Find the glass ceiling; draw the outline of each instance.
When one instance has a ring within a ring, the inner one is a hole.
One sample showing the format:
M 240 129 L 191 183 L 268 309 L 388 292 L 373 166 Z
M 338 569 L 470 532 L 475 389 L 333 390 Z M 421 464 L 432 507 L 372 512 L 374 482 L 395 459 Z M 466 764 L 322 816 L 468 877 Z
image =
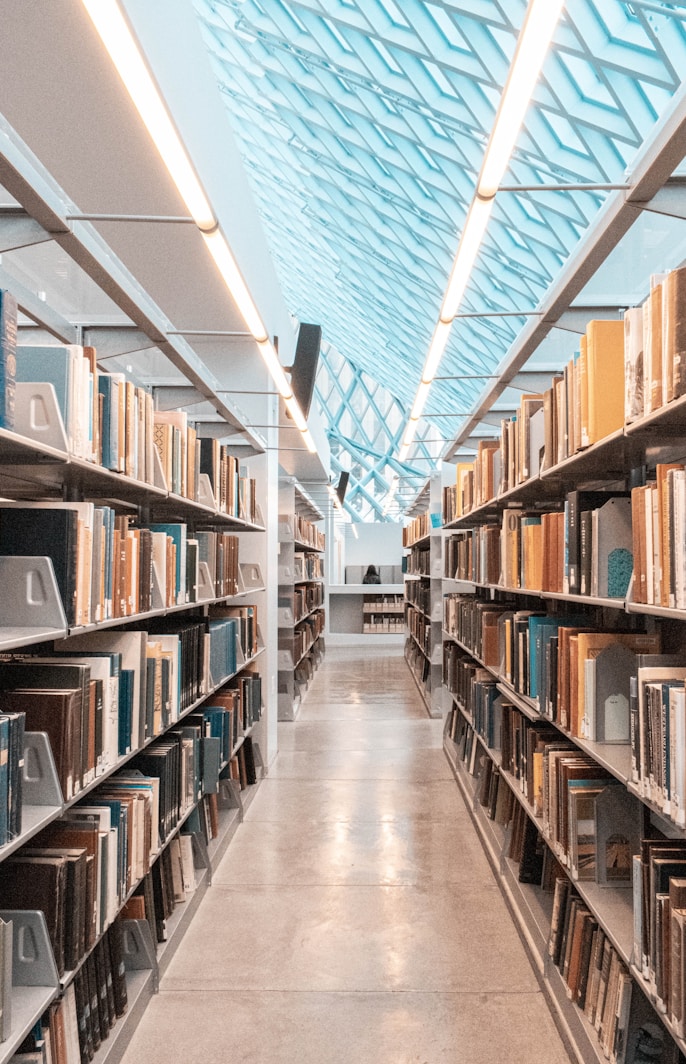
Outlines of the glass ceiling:
M 346 505 L 354 519 L 396 518 L 398 508 L 381 506 L 394 471 L 420 487 L 442 447 L 421 440 L 452 439 L 495 369 L 602 204 L 604 191 L 540 191 L 542 183 L 593 184 L 621 181 L 636 152 L 675 91 L 686 68 L 686 4 L 646 0 L 568 0 L 504 182 L 519 189 L 498 194 L 486 237 L 461 309 L 467 315 L 454 324 L 438 380 L 432 388 L 425 414 L 427 423 L 406 467 L 388 459 L 397 454 L 398 436 L 413 398 L 526 7 L 524 0 L 194 0 L 254 192 L 287 303 L 297 320 L 321 323 L 326 344 L 318 386 L 336 463 L 350 463 L 351 479 Z

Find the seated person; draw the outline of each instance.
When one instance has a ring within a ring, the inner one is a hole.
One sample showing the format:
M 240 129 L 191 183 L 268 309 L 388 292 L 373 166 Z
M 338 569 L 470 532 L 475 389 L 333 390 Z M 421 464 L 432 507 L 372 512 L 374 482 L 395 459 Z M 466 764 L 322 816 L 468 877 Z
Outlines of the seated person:
M 362 583 L 365 584 L 380 584 L 381 582 L 380 576 L 377 568 L 373 565 L 369 565 L 363 578 Z

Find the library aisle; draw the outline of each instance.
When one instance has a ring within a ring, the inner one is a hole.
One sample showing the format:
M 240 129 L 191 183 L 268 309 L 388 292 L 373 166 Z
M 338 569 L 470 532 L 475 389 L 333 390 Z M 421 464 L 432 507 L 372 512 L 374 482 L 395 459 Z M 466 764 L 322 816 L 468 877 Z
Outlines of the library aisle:
M 564 1064 L 569 1060 L 470 822 L 441 748 L 441 721 L 428 719 L 399 649 L 330 648 L 296 721 L 280 727 L 280 752 L 216 874 L 215 879 L 124 1056 L 124 1064 L 166 1064 L 171 1058 L 191 1064 L 225 1061 L 266 1064 Z

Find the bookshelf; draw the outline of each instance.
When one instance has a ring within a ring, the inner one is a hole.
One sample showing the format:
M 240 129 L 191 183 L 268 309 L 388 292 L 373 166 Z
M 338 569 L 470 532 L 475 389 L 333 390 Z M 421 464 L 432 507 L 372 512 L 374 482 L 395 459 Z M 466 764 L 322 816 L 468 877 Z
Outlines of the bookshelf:
M 329 636 L 334 645 L 397 645 L 403 642 L 405 627 L 404 584 L 389 583 L 377 585 L 347 584 L 329 586 Z
M 154 562 L 145 570 L 137 548 L 131 547 L 128 589 L 135 593 L 120 610 L 100 597 L 94 580 L 78 586 L 88 612 L 72 617 L 61 592 L 57 560 L 47 543 L 45 552 L 0 556 L 0 644 L 5 669 L 10 658 L 29 662 L 34 654 L 51 661 L 115 658 L 134 681 L 130 703 L 122 696 L 123 672 L 108 686 L 109 724 L 104 721 L 105 680 L 90 680 L 87 728 L 95 761 L 82 761 L 71 795 L 63 788 L 56 750 L 43 730 L 25 732 L 21 830 L 0 849 L 0 896 L 7 897 L 7 883 L 21 883 L 21 864 L 36 847 L 55 846 L 55 834 L 88 809 L 101 809 L 124 776 L 141 771 L 148 793 L 126 829 L 130 853 L 144 826 L 151 842 L 140 846 L 141 869 L 126 870 L 110 861 L 106 909 L 96 909 L 97 928 L 72 966 L 58 969 L 52 929 L 39 909 L 5 904 L 0 919 L 13 921 L 13 973 L 4 998 L 6 1030 L 0 1045 L 0 1063 L 5 1064 L 47 1009 L 60 1011 L 68 1024 L 84 982 L 103 962 L 116 928 L 128 1003 L 95 1053 L 97 1062 L 118 1060 L 212 879 L 212 872 L 237 830 L 262 775 L 274 739 L 270 701 L 276 685 L 276 648 L 264 643 L 276 632 L 276 593 L 268 591 L 274 565 L 262 516 L 276 469 L 262 438 L 233 404 L 228 393 L 89 223 L 67 223 L 69 199 L 5 122 L 0 125 L 3 188 L 18 201 L 13 213 L 36 220 L 37 241 L 50 247 L 51 231 L 59 235 L 75 290 L 106 306 L 107 327 L 85 306 L 77 316 L 91 325 L 79 329 L 26 289 L 11 253 L 4 255 L 0 289 L 15 292 L 19 306 L 19 361 L 22 346 L 93 344 L 98 352 L 90 368 L 93 393 L 98 394 L 97 378 L 116 371 L 135 395 L 142 420 L 148 410 L 178 420 L 172 481 L 162 468 L 163 451 L 151 446 L 128 452 L 126 468 L 107 468 L 94 445 L 87 456 L 78 445 L 53 388 L 40 380 L 17 383 L 15 426 L 0 429 L 0 495 L 21 504 L 39 503 L 59 507 L 107 507 L 138 530 L 161 524 L 182 528 L 188 541 L 203 535 L 215 553 L 194 559 L 182 576 L 167 536 L 164 571 Z M 169 820 L 154 820 L 159 791 L 150 758 L 171 758 L 178 769 L 159 807 Z M 171 890 L 170 869 L 182 870 L 188 879 L 164 905 L 153 902 L 161 926 L 153 926 L 150 902 L 158 883 Z M 125 654 L 102 649 L 106 640 L 139 640 L 143 655 L 135 668 L 123 665 Z M 86 521 L 75 557 L 86 558 L 93 531 Z M 202 450 L 214 455 L 214 466 L 192 466 Z M 100 834 L 114 840 L 123 836 L 123 820 Z M 107 844 L 101 841 L 94 860 L 103 874 Z M 153 441 L 153 423 L 141 420 L 142 438 Z M 75 893 L 81 917 L 85 922 L 89 906 Z M 157 642 L 160 656 L 153 666 L 147 652 Z M 196 634 L 195 651 L 184 643 L 188 631 Z M 106 556 L 91 557 L 93 574 Z M 34 266 L 50 269 L 49 253 Z M 4 680 L 5 704 L 12 691 Z M 105 732 L 116 746 L 106 748 Z
M 439 717 L 443 715 L 442 656 L 442 612 L 443 534 L 440 526 L 441 498 L 440 476 L 436 475 L 430 478 L 421 495 L 429 504 L 429 509 L 417 515 L 403 528 L 403 547 L 407 550 L 404 589 L 406 631 L 405 656 L 408 666 L 430 716 Z
M 608 421 L 604 435 L 584 444 L 584 345 L 594 341 L 587 331 L 580 352 L 536 399 L 529 398 L 490 441 L 479 440 L 475 459 L 457 463 L 455 486 L 444 491 L 443 675 L 449 704 L 443 747 L 479 835 L 559 1021 L 579 1061 L 632 1060 L 646 1023 L 663 1047 L 656 1057 L 672 1061 L 686 1053 L 679 971 L 671 951 L 679 948 L 678 861 L 686 852 L 679 765 L 683 763 L 684 611 L 676 606 L 680 592 L 683 504 L 679 486 L 685 454 L 682 397 L 668 398 L 654 409 L 629 410 L 641 383 L 618 387 L 626 402 L 620 427 Z M 604 861 L 609 840 L 622 846 L 622 857 L 612 870 Z M 610 969 L 605 981 L 592 973 L 603 948 Z M 603 988 L 615 993 L 614 1011 L 602 1013 Z M 626 326 L 621 320 L 610 323 L 616 337 Z M 556 931 L 560 911 L 571 924 Z M 661 879 L 660 862 L 674 861 Z
M 279 580 L 278 603 L 279 646 L 278 696 L 278 720 L 294 721 L 325 651 L 325 579 L 324 562 L 325 538 L 312 519 L 318 513 L 294 477 L 282 477 L 279 486 Z

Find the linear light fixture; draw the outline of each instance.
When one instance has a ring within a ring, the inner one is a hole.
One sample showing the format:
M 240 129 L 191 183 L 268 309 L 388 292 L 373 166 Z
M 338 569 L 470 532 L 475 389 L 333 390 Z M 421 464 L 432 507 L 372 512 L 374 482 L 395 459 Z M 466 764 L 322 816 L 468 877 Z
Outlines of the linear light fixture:
M 249 290 L 233 255 L 148 67 L 117 0 L 81 0 L 167 169 L 200 232 L 226 286 L 259 350 L 269 372 L 295 424 L 303 436 L 309 452 L 316 453 L 316 445 L 307 427 L 307 423 Z
M 434 380 L 448 340 L 452 323 L 457 315 L 490 218 L 496 193 L 507 167 L 556 25 L 565 0 L 529 0 L 510 69 L 486 149 L 475 191 L 460 238 L 437 323 L 425 361 L 421 378 L 403 438 L 399 458 L 402 462 L 407 458 L 426 402 L 431 384 Z
M 484 197 L 494 197 L 506 170 L 547 51 L 565 0 L 530 0 L 487 148 L 477 186 L 477 194 Z

